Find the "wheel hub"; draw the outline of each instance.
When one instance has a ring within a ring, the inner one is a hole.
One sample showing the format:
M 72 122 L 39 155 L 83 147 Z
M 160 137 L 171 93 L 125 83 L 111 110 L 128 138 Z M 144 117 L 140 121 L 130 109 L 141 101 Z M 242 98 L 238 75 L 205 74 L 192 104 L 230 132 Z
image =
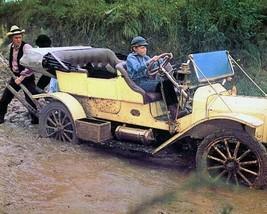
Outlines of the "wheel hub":
M 61 133 L 64 129 L 62 125 L 61 124 L 57 124 L 56 127 L 56 132 L 60 132 Z
M 233 159 L 230 159 L 226 161 L 225 164 L 225 169 L 230 173 L 237 173 L 237 172 L 239 169 L 239 164 L 237 160 Z

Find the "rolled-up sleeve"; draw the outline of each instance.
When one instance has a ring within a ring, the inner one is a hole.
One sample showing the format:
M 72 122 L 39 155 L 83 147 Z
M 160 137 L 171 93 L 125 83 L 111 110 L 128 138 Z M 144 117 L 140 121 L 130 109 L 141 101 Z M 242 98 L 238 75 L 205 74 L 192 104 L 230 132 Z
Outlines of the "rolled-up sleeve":
M 33 74 L 33 71 L 27 68 L 25 68 L 20 74 L 20 75 L 25 77 L 29 76 Z M 32 48 L 32 46 L 28 44 L 25 44 L 23 47 L 23 53 L 27 52 L 28 50 Z

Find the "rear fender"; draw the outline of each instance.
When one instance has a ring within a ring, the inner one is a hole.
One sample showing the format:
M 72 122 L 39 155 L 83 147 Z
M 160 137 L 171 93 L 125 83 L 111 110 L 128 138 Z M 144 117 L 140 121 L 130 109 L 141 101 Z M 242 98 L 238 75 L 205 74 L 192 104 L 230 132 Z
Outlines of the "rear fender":
M 62 103 L 67 107 L 71 114 L 74 121 L 81 118 L 85 118 L 86 116 L 85 112 L 83 108 L 79 102 L 71 95 L 66 93 L 60 92 L 55 92 L 57 93 L 47 94 L 41 94 L 33 95 L 34 98 L 52 98 L 55 100 L 57 100 Z

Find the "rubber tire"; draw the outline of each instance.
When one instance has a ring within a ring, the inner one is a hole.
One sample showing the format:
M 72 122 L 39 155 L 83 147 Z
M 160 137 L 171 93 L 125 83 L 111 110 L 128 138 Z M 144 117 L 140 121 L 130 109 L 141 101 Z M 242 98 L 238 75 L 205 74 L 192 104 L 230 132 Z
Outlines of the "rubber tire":
M 220 139 L 224 139 L 228 138 L 235 139 L 241 143 L 239 144 L 251 150 L 252 154 L 254 154 L 258 162 L 258 175 L 253 182 L 252 185 L 247 186 L 257 189 L 262 189 L 266 187 L 267 169 L 267 157 L 266 148 L 259 142 L 253 137 L 247 133 L 243 131 L 235 130 L 219 130 L 208 136 L 202 141 L 197 150 L 196 159 L 196 167 L 198 171 L 202 173 L 206 176 L 210 178 L 212 177 L 208 171 L 208 165 L 207 161 L 208 159 L 208 155 L 211 149 Z M 224 166 L 226 171 L 225 164 Z
M 54 101 L 50 102 L 42 108 L 41 113 L 39 120 L 39 133 L 41 137 L 48 137 L 56 139 L 65 142 L 71 142 L 76 143 L 78 140 L 77 136 L 76 131 L 75 123 L 69 111 L 66 106 L 62 103 L 57 101 Z M 64 116 L 64 119 L 63 124 L 59 125 L 56 125 L 50 122 L 48 119 L 51 119 L 52 116 L 54 123 L 56 119 L 57 124 L 59 124 L 63 121 L 61 120 Z M 60 112 L 61 118 L 57 118 L 53 117 L 52 113 L 57 116 L 59 115 L 58 112 Z M 51 136 L 51 132 L 54 128 L 59 130 L 54 131 L 52 135 Z M 62 125 L 70 124 L 65 127 L 63 126 Z M 62 136 L 63 134 L 64 132 L 64 136 Z

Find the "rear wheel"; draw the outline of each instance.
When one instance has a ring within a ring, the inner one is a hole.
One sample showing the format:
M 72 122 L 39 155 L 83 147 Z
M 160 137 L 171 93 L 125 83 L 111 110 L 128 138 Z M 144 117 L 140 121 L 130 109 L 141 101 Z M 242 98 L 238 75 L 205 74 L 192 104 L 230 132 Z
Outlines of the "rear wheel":
M 255 188 L 262 188 L 266 185 L 267 163 L 267 156 L 265 147 L 255 139 L 245 132 L 236 130 L 220 130 L 210 135 L 204 139 L 197 150 L 196 161 L 197 169 L 209 177 L 216 179 L 222 179 L 227 183 L 231 183 L 237 185 L 243 185 Z
M 42 137 L 46 137 L 53 138 L 60 141 L 67 142 L 76 142 L 77 140 L 75 124 L 71 115 L 69 111 L 64 104 L 61 103 L 56 101 L 54 101 L 47 104 L 47 105 L 43 107 L 39 121 L 39 132 Z

